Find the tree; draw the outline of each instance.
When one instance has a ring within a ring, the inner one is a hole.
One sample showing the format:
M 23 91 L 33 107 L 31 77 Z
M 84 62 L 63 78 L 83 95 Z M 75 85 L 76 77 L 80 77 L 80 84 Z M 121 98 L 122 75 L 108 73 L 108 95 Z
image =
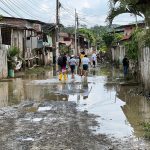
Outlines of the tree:
M 115 38 L 113 34 L 109 33 L 106 32 L 102 37 L 103 40 L 107 48 L 110 48 Z
M 94 27 L 88 28 L 84 25 L 83 24 L 82 28 L 79 28 L 79 34 L 83 35 L 86 38 L 91 42 L 93 46 L 97 46 L 97 50 L 107 49 L 104 41 L 102 37 L 103 37 L 104 34 L 112 30 L 113 29 L 108 26 L 101 26 L 95 25 Z M 63 31 L 71 34 L 74 32 L 74 27 L 64 27 Z M 115 28 L 118 25 L 114 25 Z
M 109 13 L 107 17 L 107 22 L 108 20 L 109 24 L 111 24 L 115 17 L 121 14 L 126 13 L 131 13 L 135 15 L 142 16 L 144 16 L 146 22 L 150 25 L 150 1 L 148 0 L 111 0 L 109 1 L 110 3 L 110 9 Z
M 95 45 L 96 43 L 96 37 L 94 33 L 89 29 L 85 28 L 80 28 L 79 31 L 79 33 L 84 35 L 87 39 L 89 39 L 92 44 Z

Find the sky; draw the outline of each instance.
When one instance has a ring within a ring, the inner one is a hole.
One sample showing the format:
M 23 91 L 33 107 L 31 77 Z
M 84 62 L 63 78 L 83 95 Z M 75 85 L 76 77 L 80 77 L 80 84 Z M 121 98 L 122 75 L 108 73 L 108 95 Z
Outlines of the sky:
M 106 20 L 105 22 L 109 9 L 109 4 L 108 0 L 59 0 L 61 4 L 60 15 L 60 21 L 63 25 L 68 26 L 73 26 L 75 21 L 75 8 L 77 12 L 79 17 L 79 24 L 82 25 L 86 25 L 89 27 L 96 25 L 107 25 Z M 46 22 L 51 23 L 55 23 L 56 19 L 55 20 L 56 8 L 56 0 L 1 0 L 0 3 L 0 14 L 7 16 L 17 17 L 24 18 L 40 20 Z M 130 23 L 135 22 L 135 18 L 133 15 L 127 14 L 123 14 L 125 15 L 120 15 L 114 19 L 113 24 L 119 24 L 121 25 Z M 138 17 L 138 21 L 143 19 Z

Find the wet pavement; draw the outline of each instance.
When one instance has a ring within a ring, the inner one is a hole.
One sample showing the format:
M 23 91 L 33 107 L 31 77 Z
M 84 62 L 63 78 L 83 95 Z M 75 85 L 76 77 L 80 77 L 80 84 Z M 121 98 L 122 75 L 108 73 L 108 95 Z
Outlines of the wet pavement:
M 144 97 L 132 92 L 132 91 L 136 91 L 137 86 L 125 85 L 120 72 L 110 67 L 90 69 L 89 77 L 87 79 L 76 76 L 74 80 L 72 80 L 70 75 L 68 76 L 68 80 L 60 82 L 55 75 L 55 71 L 47 71 L 40 75 L 26 75 L 25 77 L 13 79 L 8 82 L 0 82 L 0 145 L 0 150 L 55 150 L 109 150 L 113 149 L 114 150 L 150 150 L 150 142 L 143 138 L 144 134 L 141 123 L 150 120 L 150 102 Z

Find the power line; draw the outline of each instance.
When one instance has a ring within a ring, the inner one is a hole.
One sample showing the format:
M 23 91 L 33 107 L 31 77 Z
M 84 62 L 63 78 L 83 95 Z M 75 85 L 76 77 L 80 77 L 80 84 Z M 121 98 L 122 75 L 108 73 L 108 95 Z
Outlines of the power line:
M 15 17 L 12 15 L 1 7 L 0 8 L 1 10 L 12 17 Z
M 5 6 L 16 15 L 17 15 L 17 16 L 22 18 L 22 17 L 19 13 L 18 15 L 18 11 L 17 13 L 14 9 L 11 9 L 13 8 L 9 6 L 5 1 L 1 0 L 0 0 L 3 5 Z
M 6 0 L 12 8 L 16 7 L 17 9 L 23 12 L 29 16 L 34 18 L 37 19 L 38 19 L 38 18 L 32 15 L 28 12 L 24 10 L 24 8 L 20 6 L 20 7 L 15 3 L 9 0 Z M 15 0 L 15 2 L 16 2 L 16 1 Z M 15 9 L 14 8 L 14 10 L 15 10 Z
M 21 6 L 23 5 L 16 5 L 18 4 L 16 0 L 15 2 L 17 3 L 12 2 L 9 0 L 8 0 L 9 2 L 23 12 L 29 16 L 36 19 L 39 19 L 39 16 L 35 15 L 32 13 L 30 13 L 31 9 L 33 13 L 33 10 L 31 8 L 28 12 L 25 8 L 29 8 L 27 7 L 29 6 L 27 5 L 24 6 L 28 6 L 26 7 Z M 43 18 L 43 17 L 40 19 L 46 19 L 48 18 Z M 37 10 L 36 12 L 38 12 Z
M 69 14 L 74 17 L 74 14 L 68 11 L 67 9 L 62 6 L 61 8 L 63 8 L 63 10 L 64 10 Z
M 25 3 L 26 6 L 29 6 L 27 7 L 28 9 L 29 7 L 32 8 L 30 10 L 32 10 L 32 12 L 34 11 L 34 12 L 36 12 L 36 15 L 38 13 L 41 14 L 40 10 L 41 11 L 41 8 L 35 4 L 37 4 L 37 2 L 33 3 L 33 1 L 28 0 L 28 2 L 25 1 L 23 1 Z M 53 12 L 52 11 L 48 13 L 53 13 L 54 14 L 54 9 Z M 30 4 L 32 4 L 30 5 Z M 29 3 L 28 3 L 29 2 Z M 41 5 L 41 4 L 40 4 Z M 50 8 L 49 8 L 50 9 Z

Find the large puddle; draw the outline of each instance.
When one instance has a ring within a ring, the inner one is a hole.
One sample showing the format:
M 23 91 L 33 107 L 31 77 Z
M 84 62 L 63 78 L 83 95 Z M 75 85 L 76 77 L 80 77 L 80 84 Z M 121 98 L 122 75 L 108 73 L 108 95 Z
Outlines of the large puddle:
M 31 75 L 24 78 L 20 78 L 14 79 L 9 82 L 0 82 L 0 107 L 12 106 L 13 105 L 18 104 L 22 101 L 26 100 L 43 101 L 72 101 L 76 102 L 81 110 L 85 110 L 98 116 L 98 120 L 100 124 L 100 128 L 94 129 L 97 132 L 102 133 L 121 138 L 124 137 L 133 137 L 137 138 L 143 137 L 143 131 L 140 124 L 141 123 L 150 119 L 150 102 L 143 97 L 135 94 L 129 94 L 129 91 L 136 87 L 128 86 L 124 86 L 116 84 L 120 75 L 120 73 L 115 71 L 112 69 L 101 68 L 103 69 L 91 69 L 87 81 L 79 76 L 75 76 L 75 80 L 71 80 L 70 75 L 67 82 L 59 82 L 56 76 L 53 76 L 53 71 L 47 72 L 41 76 Z

